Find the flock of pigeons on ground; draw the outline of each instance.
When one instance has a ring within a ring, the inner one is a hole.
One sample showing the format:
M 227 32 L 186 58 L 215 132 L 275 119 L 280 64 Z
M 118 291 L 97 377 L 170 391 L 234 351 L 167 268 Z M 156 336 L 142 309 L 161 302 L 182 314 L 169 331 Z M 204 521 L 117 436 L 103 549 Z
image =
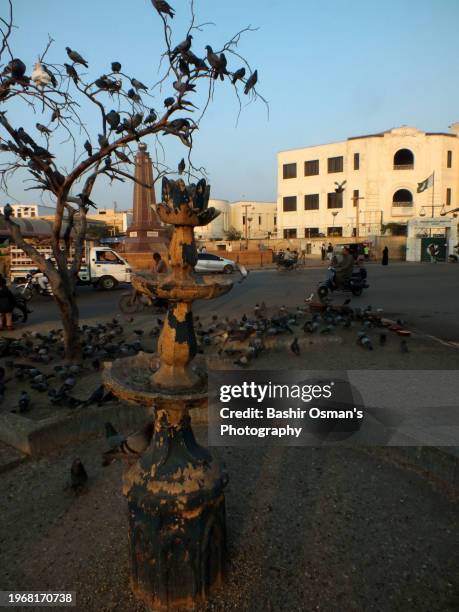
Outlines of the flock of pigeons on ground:
M 229 358 L 239 367 L 247 367 L 260 355 L 278 345 L 285 345 L 296 358 L 301 354 L 301 344 L 312 336 L 337 334 L 344 330 L 354 334 L 357 345 L 366 351 L 373 351 L 376 343 L 382 347 L 386 345 L 389 331 L 401 336 L 399 348 L 403 354 L 409 351 L 407 338 L 411 333 L 404 328 L 404 323 L 401 319 L 395 323 L 384 318 L 382 312 L 369 306 L 354 308 L 350 306 L 350 298 L 340 305 L 327 305 L 312 302 L 312 295 L 305 305 L 294 308 L 281 307 L 269 313 L 266 303 L 256 304 L 250 316 L 244 314 L 239 318 L 224 318 L 214 315 L 206 322 L 197 314 L 194 320 L 199 352 L 215 352 L 222 357 Z M 62 363 L 49 367 L 50 363 L 64 360 L 63 330 L 53 329 L 46 333 L 24 332 L 20 338 L 0 337 L 0 357 L 5 365 L 0 368 L 0 403 L 8 394 L 8 384 L 25 386 L 12 413 L 25 414 L 34 408 L 30 394 L 31 390 L 47 396 L 50 404 L 57 408 L 83 408 L 119 400 L 101 384 L 85 399 L 75 397 L 74 389 L 78 381 L 90 371 L 99 371 L 103 362 L 137 354 L 140 350 L 150 350 L 142 345 L 142 337 L 154 338 L 159 336 L 164 319 L 158 317 L 149 332 L 137 328 L 127 335 L 119 316 L 109 322 L 81 326 L 82 363 L 69 365 Z M 144 429 L 127 437 L 117 432 L 111 423 L 106 423 L 106 438 L 109 448 L 102 458 L 104 467 L 121 457 L 127 459 L 138 458 L 149 445 L 153 432 L 153 423 L 148 423 Z M 85 489 L 88 474 L 80 460 L 76 458 L 71 469 L 71 487 L 77 494 Z

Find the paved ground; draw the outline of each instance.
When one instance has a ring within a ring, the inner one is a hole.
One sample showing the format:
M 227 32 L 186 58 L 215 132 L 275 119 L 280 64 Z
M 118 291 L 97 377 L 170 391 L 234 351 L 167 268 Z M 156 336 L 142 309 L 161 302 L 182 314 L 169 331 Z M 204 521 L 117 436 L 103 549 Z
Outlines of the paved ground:
M 379 456 L 349 449 L 274 448 L 252 449 L 218 449 L 231 475 L 226 495 L 230 565 L 226 587 L 211 600 L 204 610 L 270 611 L 315 610 L 330 611 L 445 612 L 459 609 L 457 525 L 457 505 L 454 500 L 413 472 L 403 470 Z M 99 458 L 106 445 L 101 438 L 33 463 L 26 463 L 0 476 L 0 589 L 65 589 L 77 591 L 77 612 L 115 611 L 124 612 L 144 612 L 144 607 L 133 600 L 128 583 L 129 569 L 126 502 L 121 493 L 122 465 L 116 464 L 102 469 Z M 90 476 L 88 493 L 76 498 L 64 491 L 71 462 L 75 456 L 80 456 Z M 197 428 L 201 439 L 205 438 L 205 430 Z
M 388 316 L 401 317 L 411 325 L 445 340 L 459 342 L 459 319 L 457 312 L 459 301 L 459 266 L 448 264 L 420 264 L 394 263 L 385 268 L 376 263 L 368 266 L 370 287 L 361 298 L 354 298 L 354 304 L 371 304 L 375 308 L 383 308 Z M 272 305 L 297 305 L 316 288 L 318 283 L 325 276 L 325 267 L 316 266 L 301 271 L 281 272 L 275 270 L 253 271 L 242 285 L 237 282 L 229 294 L 211 302 L 198 302 L 195 309 L 197 313 L 237 314 L 251 308 L 257 302 L 263 301 Z M 96 291 L 91 288 L 83 287 L 78 288 L 81 317 L 86 318 L 111 315 L 118 312 L 118 302 L 123 289 L 108 293 Z M 51 298 L 34 298 L 31 306 L 35 312 L 30 316 L 30 325 L 45 323 L 55 324 L 58 320 L 57 310 Z M 341 294 L 335 299 L 342 300 Z

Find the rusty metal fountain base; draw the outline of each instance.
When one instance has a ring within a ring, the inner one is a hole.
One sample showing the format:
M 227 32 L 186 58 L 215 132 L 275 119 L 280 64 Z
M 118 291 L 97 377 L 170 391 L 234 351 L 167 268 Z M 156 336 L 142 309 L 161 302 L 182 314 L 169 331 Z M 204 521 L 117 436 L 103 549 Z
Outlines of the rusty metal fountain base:
M 159 339 L 157 355 L 143 353 L 108 364 L 103 375 L 105 385 L 122 399 L 153 407 L 154 432 L 150 445 L 138 461 L 124 476 L 123 491 L 128 500 L 130 545 L 132 564 L 131 582 L 134 594 L 153 610 L 186 610 L 205 600 L 212 588 L 222 583 L 226 554 L 225 504 L 223 491 L 228 479 L 226 472 L 207 450 L 196 443 L 190 422 L 189 409 L 207 400 L 207 373 L 205 361 L 198 353 L 191 306 L 194 299 L 209 299 L 222 295 L 231 289 L 232 283 L 225 279 L 206 281 L 194 273 L 197 255 L 193 232 L 194 225 L 207 225 L 219 212 L 208 208 L 209 188 L 204 181 L 186 188 L 183 181 L 172 182 L 163 179 L 163 203 L 156 207 L 161 220 L 175 226 L 170 247 L 171 273 L 155 280 L 136 279 L 145 293 L 169 300 L 168 313 Z

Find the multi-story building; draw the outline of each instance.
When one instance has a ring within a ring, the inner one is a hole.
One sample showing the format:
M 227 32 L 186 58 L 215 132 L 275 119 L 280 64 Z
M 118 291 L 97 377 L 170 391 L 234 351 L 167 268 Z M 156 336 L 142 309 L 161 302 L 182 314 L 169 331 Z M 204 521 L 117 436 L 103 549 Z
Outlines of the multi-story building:
M 244 238 L 253 239 L 265 239 L 268 237 L 275 237 L 277 230 L 277 205 L 273 202 L 243 201 L 230 202 L 226 200 L 209 200 L 209 207 L 214 207 L 220 210 L 220 215 L 207 226 L 196 228 L 196 236 L 202 240 L 210 239 L 215 240 L 225 240 L 228 230 L 233 229 L 240 233 Z
M 132 211 L 117 210 L 116 208 L 99 208 L 88 213 L 87 216 L 88 220 L 95 220 L 103 222 L 111 229 L 113 234 L 122 234 L 126 233 L 127 227 L 131 224 L 132 218 Z
M 355 236 L 358 228 L 358 236 L 380 234 L 381 226 L 393 223 L 405 225 L 410 219 L 427 216 L 438 217 L 442 210 L 458 206 L 459 180 L 459 123 L 450 126 L 450 133 L 426 132 L 405 126 L 374 134 L 350 137 L 345 141 L 278 152 L 278 191 L 277 212 L 280 237 L 301 239 L 317 236 Z M 427 189 L 418 193 L 418 184 L 431 177 Z
M 19 204 L 11 203 L 13 210 L 13 215 L 18 218 L 32 218 L 53 216 L 55 213 L 55 208 L 49 206 L 45 206 L 40 204 L 30 203 L 21 203 Z M 0 212 L 3 213 L 3 204 L 0 208 Z

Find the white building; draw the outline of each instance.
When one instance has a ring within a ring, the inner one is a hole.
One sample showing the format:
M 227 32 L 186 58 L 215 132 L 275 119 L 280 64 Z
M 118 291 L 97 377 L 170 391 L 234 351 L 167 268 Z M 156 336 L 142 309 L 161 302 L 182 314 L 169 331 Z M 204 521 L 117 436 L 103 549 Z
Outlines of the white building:
M 213 207 L 220 211 L 220 215 L 214 220 L 206 226 L 200 226 L 195 228 L 195 236 L 200 240 L 225 240 L 225 234 L 228 230 L 230 226 L 230 204 L 228 200 L 216 199 L 210 199 L 208 204 L 209 208 Z
M 53 216 L 56 212 L 54 207 L 46 206 L 40 204 L 30 203 L 23 204 L 25 203 L 18 204 L 10 203 L 12 207 L 14 212 L 14 216 L 18 218 L 27 218 L 44 217 Z M 3 214 L 4 205 L 1 205 L 0 208 L 1 213 Z
M 278 152 L 278 214 L 279 238 L 307 238 L 320 235 L 340 235 L 349 237 L 355 235 L 358 218 L 360 236 L 380 233 L 381 225 L 390 223 L 405 224 L 412 218 L 439 215 L 443 207 L 449 209 L 458 206 L 459 178 L 459 124 L 452 124 L 450 133 L 424 132 L 412 127 L 402 127 L 371 135 L 351 137 L 345 141 Z M 421 193 L 417 193 L 418 184 L 433 175 L 433 185 Z M 334 190 L 339 184 L 344 186 L 344 192 L 338 195 Z
M 275 202 L 242 201 L 230 202 L 226 200 L 221 200 L 209 199 L 209 207 L 214 207 L 222 212 L 221 214 L 207 226 L 196 228 L 196 237 L 201 240 L 225 240 L 227 232 L 232 228 L 241 233 L 243 238 L 265 239 L 269 236 L 275 238 L 277 230 L 277 206 Z

